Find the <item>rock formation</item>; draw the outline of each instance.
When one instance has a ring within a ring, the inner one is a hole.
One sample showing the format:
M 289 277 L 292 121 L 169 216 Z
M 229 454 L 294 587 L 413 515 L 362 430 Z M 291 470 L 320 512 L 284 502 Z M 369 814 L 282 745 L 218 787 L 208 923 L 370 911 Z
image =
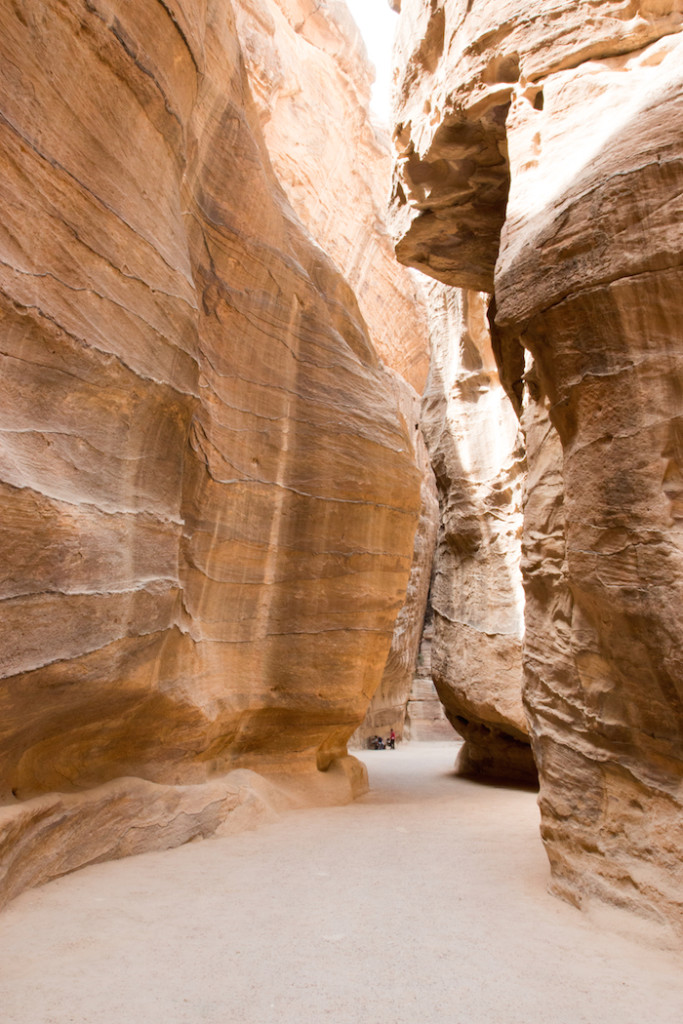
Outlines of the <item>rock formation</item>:
M 457 758 L 458 773 L 487 778 L 534 783 L 537 778 L 522 701 L 523 598 L 520 565 L 522 525 L 522 488 L 525 460 L 518 418 L 501 385 L 488 327 L 486 296 L 433 283 L 425 289 L 431 336 L 431 367 L 422 403 L 421 424 L 435 473 L 439 500 L 439 531 L 432 578 L 430 663 L 432 679 L 451 725 L 466 741 Z M 393 727 L 401 738 L 415 679 L 405 656 L 400 659 L 394 643 L 381 684 L 371 702 L 366 719 L 354 738 L 363 745 L 368 737 Z M 432 687 L 420 691 L 425 699 L 433 699 Z M 411 608 L 405 608 L 407 621 L 416 622 Z
M 533 783 L 536 774 L 522 702 L 522 660 L 523 602 L 520 565 L 522 522 L 522 488 L 525 460 L 518 419 L 499 380 L 486 318 L 487 296 L 433 283 L 429 290 L 432 343 L 431 369 L 423 400 L 422 423 L 439 489 L 440 521 L 431 596 L 434 619 L 434 637 L 431 654 L 432 676 L 450 722 L 466 741 L 456 766 L 461 774 Z
M 396 260 L 392 239 L 386 224 L 386 207 L 391 184 L 392 154 L 389 134 L 371 121 L 369 114 L 371 69 L 360 34 L 343 0 L 235 0 L 238 29 L 250 82 L 270 156 L 277 175 L 293 207 L 309 232 L 335 263 L 354 291 L 379 358 L 422 394 L 429 363 L 428 330 L 423 298 L 413 278 Z
M 432 679 L 432 662 L 431 658 L 434 633 L 434 618 L 432 608 L 428 601 L 416 666 L 405 714 L 404 738 L 415 741 L 452 741 L 457 738 L 445 714 L 444 707 L 439 698 Z
M 398 402 L 395 380 L 382 369 L 350 286 L 293 213 L 270 165 L 228 0 L 94 0 L 84 5 L 71 0 L 16 1 L 0 14 L 0 127 L 3 157 L 0 292 L 2 347 L 3 642 L 0 729 L 0 901 L 23 886 L 99 858 L 182 841 L 225 826 L 225 816 L 249 803 L 243 768 L 304 774 L 319 786 L 318 766 L 357 786 L 357 769 L 342 755 L 384 667 L 409 574 L 421 498 L 413 435 Z M 407 347 L 401 359 L 413 371 L 421 362 Z
M 276 174 L 298 216 L 354 289 L 373 344 L 385 365 L 392 369 L 396 396 L 413 442 L 417 468 L 422 476 L 421 509 L 406 600 L 396 620 L 391 648 L 381 683 L 376 689 L 366 717 L 353 742 L 365 746 L 365 737 L 393 727 L 400 736 L 412 682 L 429 586 L 438 515 L 433 477 L 419 427 L 419 399 L 425 384 L 429 360 L 429 336 L 425 296 L 412 274 L 397 262 L 386 222 L 386 206 L 391 183 L 391 152 L 389 136 L 369 119 L 370 70 L 362 39 L 343 2 L 320 3 L 315 0 L 236 0 L 237 26 L 266 143 Z
M 411 570 L 404 603 L 395 621 L 391 646 L 380 684 L 374 692 L 364 719 L 352 738 L 351 746 L 366 748 L 368 738 L 378 734 L 385 737 L 392 728 L 400 740 L 404 735 L 404 725 L 416 670 L 418 654 L 421 644 L 438 528 L 439 513 L 436 486 L 427 451 L 419 426 L 420 402 L 417 395 L 409 393 L 400 379 L 396 379 L 397 390 L 407 420 L 414 432 L 417 462 L 422 477 L 420 517 L 415 537 Z
M 402 259 L 453 285 L 493 292 L 496 348 L 508 392 L 523 410 L 529 475 L 525 506 L 524 571 L 526 593 L 525 698 L 541 781 L 542 832 L 552 867 L 554 889 L 577 904 L 592 896 L 654 916 L 680 929 L 682 917 L 683 676 L 681 659 L 683 343 L 682 333 L 683 139 L 683 13 L 679 2 L 570 2 L 507 3 L 403 0 L 401 39 L 403 66 L 398 112 L 399 167 L 394 196 Z

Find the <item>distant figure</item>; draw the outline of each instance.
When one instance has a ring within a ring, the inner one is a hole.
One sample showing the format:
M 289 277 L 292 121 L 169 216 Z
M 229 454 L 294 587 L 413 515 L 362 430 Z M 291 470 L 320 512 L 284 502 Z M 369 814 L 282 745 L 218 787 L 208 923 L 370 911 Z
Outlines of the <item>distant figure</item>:
M 392 727 L 390 735 L 387 741 L 387 746 L 391 749 L 395 749 L 395 742 L 396 736 L 395 732 Z
M 369 740 L 369 745 L 370 749 L 385 749 L 384 743 L 382 739 L 379 735 L 373 735 Z

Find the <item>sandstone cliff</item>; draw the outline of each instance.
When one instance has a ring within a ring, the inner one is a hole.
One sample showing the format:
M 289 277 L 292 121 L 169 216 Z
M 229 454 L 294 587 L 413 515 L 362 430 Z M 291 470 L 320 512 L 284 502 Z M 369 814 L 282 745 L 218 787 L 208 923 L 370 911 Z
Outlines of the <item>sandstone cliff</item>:
M 273 173 L 245 73 L 229 0 L 17 2 L 0 14 L 0 126 L 3 164 L 0 239 L 0 316 L 2 323 L 3 642 L 0 668 L 1 900 L 22 887 L 95 859 L 179 842 L 223 828 L 233 809 L 249 805 L 254 774 L 231 769 L 288 770 L 319 777 L 316 766 L 341 774 L 355 770 L 339 758 L 381 675 L 410 570 L 420 498 L 412 435 L 397 404 L 394 381 L 382 370 L 351 289 L 292 211 Z
M 683 143 L 680 130 L 683 107 L 683 13 L 679 2 L 555 2 L 490 4 L 402 0 L 403 75 L 398 113 L 399 163 L 394 198 L 402 259 L 451 284 L 495 293 L 496 344 L 508 391 L 524 409 L 529 479 L 525 508 L 524 572 L 526 593 L 525 698 L 541 780 L 542 829 L 557 891 L 578 903 L 592 895 L 681 926 L 683 677 L 681 655 L 683 342 L 682 334 Z
M 458 739 L 445 714 L 444 707 L 437 694 L 432 677 L 432 648 L 434 636 L 434 618 L 430 603 L 428 603 L 413 681 L 406 709 L 405 720 L 404 738 L 417 742 L 451 741 Z
M 398 399 L 413 433 L 416 463 L 421 475 L 421 504 L 418 525 L 415 535 L 412 563 L 405 599 L 396 619 L 391 645 L 381 681 L 371 697 L 365 718 L 352 737 L 352 746 L 365 748 L 369 738 L 378 734 L 385 737 L 392 728 L 400 740 L 404 735 L 404 725 L 413 684 L 421 641 L 434 558 L 439 516 L 436 484 L 420 426 L 420 398 L 410 389 L 406 388 L 401 379 L 395 378 Z
M 424 300 L 410 274 L 397 262 L 386 220 L 386 207 L 391 185 L 392 163 L 390 137 L 369 118 L 371 69 L 360 34 L 343 0 L 236 0 L 237 25 L 266 144 L 276 173 L 292 205 L 311 235 L 332 259 L 354 291 L 375 348 L 384 363 L 394 369 L 421 395 L 429 365 L 429 339 Z
M 450 722 L 466 741 L 457 761 L 458 772 L 482 777 L 534 782 L 536 775 L 522 702 L 522 662 L 523 600 L 521 576 L 522 493 L 525 459 L 518 419 L 499 380 L 487 322 L 487 296 L 433 283 L 429 289 L 432 354 L 430 373 L 423 400 L 422 423 L 439 490 L 440 524 L 434 567 L 431 600 L 434 616 L 434 638 L 431 654 L 432 676 Z
M 396 394 L 413 446 L 416 467 L 422 477 L 421 509 L 406 600 L 396 620 L 392 644 L 379 688 L 374 677 L 366 693 L 372 700 L 366 719 L 354 738 L 355 743 L 392 725 L 400 735 L 412 682 L 430 578 L 438 515 L 433 477 L 419 427 L 419 398 L 425 383 L 429 359 L 429 336 L 425 295 L 410 272 L 397 262 L 386 222 L 386 206 L 391 184 L 391 150 L 388 136 L 372 123 L 369 112 L 371 72 L 364 46 L 345 4 L 334 0 L 236 0 L 237 27 L 246 61 L 246 67 L 273 167 L 298 217 L 354 289 L 372 342 L 384 364 L 392 369 Z

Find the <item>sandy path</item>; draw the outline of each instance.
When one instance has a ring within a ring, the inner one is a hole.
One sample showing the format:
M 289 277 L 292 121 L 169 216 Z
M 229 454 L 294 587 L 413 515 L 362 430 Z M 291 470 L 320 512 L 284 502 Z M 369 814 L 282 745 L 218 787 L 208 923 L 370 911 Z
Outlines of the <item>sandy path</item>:
M 371 1024 L 378 1019 L 399 1024 L 678 1024 L 683 1020 L 683 975 L 680 958 L 594 927 L 585 916 L 544 893 L 548 867 L 538 839 L 535 794 L 477 786 L 450 775 L 455 747 L 440 744 L 366 753 L 374 791 L 349 807 L 294 812 L 257 831 L 92 867 L 19 897 L 0 918 L 0 1024 L 243 1024 Z

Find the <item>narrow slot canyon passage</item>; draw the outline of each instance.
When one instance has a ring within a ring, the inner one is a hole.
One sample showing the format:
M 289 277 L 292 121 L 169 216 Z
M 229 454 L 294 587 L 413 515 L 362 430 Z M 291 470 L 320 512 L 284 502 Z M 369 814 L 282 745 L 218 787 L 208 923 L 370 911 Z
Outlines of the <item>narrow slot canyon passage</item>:
M 529 790 L 482 786 L 452 775 L 457 742 L 403 745 L 395 751 L 367 751 L 360 755 L 370 770 L 371 792 L 348 806 L 290 812 L 257 830 L 94 866 L 21 895 L 0 917 L 0 1000 L 2 1024 L 283 1024 L 329 1020 L 339 1024 L 363 1024 L 384 1019 L 401 1024 L 609 1024 L 680 1024 L 683 982 L 675 956 L 620 935 L 618 916 L 601 925 L 545 893 L 549 868 L 538 837 L 536 795 Z
M 0 1024 L 396 1024 L 683 1024 L 683 133 L 683 0 L 538 0 L 395 0 L 15 0 L 0 7 L 0 824 Z

